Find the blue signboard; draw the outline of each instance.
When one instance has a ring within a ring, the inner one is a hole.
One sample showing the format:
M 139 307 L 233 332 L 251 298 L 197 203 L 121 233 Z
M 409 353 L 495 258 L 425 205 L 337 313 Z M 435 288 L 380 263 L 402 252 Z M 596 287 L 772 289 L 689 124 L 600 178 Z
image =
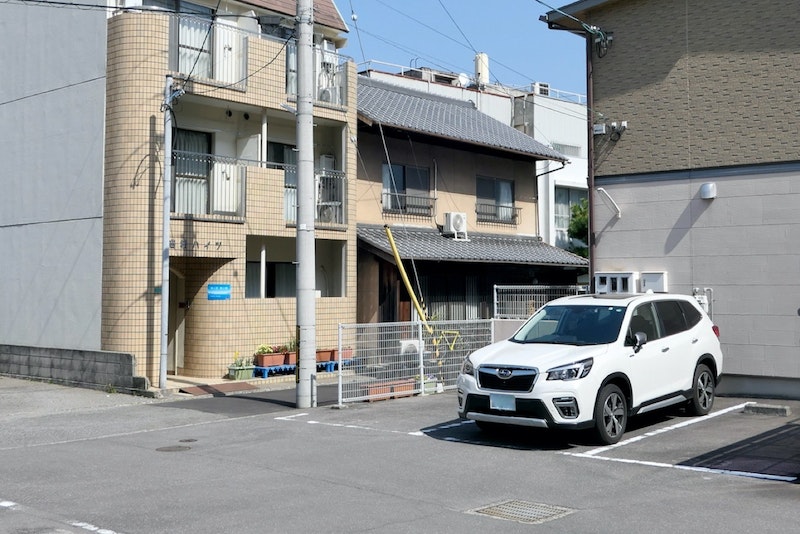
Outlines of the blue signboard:
M 231 284 L 208 284 L 207 288 L 208 294 L 208 300 L 229 300 L 231 297 Z

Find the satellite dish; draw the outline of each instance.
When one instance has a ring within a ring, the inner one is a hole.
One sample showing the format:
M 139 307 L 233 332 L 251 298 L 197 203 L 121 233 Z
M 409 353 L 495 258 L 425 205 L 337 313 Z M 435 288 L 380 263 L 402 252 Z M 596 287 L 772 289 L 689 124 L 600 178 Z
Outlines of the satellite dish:
M 460 73 L 458 76 L 458 80 L 459 86 L 463 87 L 467 86 L 470 80 L 468 75 L 464 73 Z

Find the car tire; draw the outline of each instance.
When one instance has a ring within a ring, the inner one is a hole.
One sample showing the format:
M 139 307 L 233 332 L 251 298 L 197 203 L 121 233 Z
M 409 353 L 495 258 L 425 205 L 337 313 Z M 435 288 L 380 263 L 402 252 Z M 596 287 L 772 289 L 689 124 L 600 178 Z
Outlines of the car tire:
M 627 401 L 623 393 L 619 387 L 613 384 L 608 384 L 601 389 L 596 401 L 594 415 L 595 425 L 595 429 L 598 439 L 605 444 L 615 444 L 620 440 L 625 431 L 628 417 Z
M 692 385 L 692 396 L 688 404 L 689 410 L 693 415 L 702 416 L 708 414 L 713 406 L 715 395 L 715 379 L 709 367 L 704 364 L 699 364 L 695 370 Z

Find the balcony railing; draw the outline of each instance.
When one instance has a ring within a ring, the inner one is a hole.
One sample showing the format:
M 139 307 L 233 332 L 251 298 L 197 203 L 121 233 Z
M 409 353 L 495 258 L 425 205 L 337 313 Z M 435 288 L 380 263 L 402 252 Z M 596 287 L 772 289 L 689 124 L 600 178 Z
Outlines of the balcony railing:
M 346 173 L 326 169 L 315 171 L 315 222 L 322 224 L 342 225 L 346 224 Z M 293 165 L 284 165 L 285 175 L 284 202 L 284 219 L 287 223 L 296 224 L 297 220 L 297 168 Z
M 202 16 L 183 15 L 174 18 L 171 29 L 170 68 L 184 76 L 211 82 L 240 90 L 246 90 L 247 72 L 247 32 L 225 22 L 213 22 Z
M 315 45 L 314 50 L 314 84 L 313 91 L 314 97 L 317 102 L 341 106 L 347 106 L 347 75 L 346 62 L 348 58 L 331 50 Z M 286 51 L 286 94 L 296 97 L 297 93 L 297 48 L 296 41 L 292 41 L 287 44 Z
M 430 217 L 433 213 L 435 203 L 435 199 L 429 196 L 423 195 L 414 195 L 386 192 L 384 192 L 382 196 L 383 213 L 391 213 L 422 216 Z
M 244 197 L 246 186 L 246 166 L 235 159 L 211 155 L 180 151 L 173 151 L 174 176 L 173 185 L 174 190 L 172 212 L 177 214 L 198 215 L 222 215 L 244 217 Z
M 518 225 L 521 208 L 517 208 L 512 206 L 502 205 L 491 203 L 476 203 L 476 219 L 480 222 L 487 222 Z

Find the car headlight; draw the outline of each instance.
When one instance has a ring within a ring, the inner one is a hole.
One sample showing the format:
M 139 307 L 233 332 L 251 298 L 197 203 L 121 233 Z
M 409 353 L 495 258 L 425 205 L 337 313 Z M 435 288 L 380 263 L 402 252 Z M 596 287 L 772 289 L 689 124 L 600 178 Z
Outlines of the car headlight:
M 593 358 L 589 358 L 584 360 L 566 365 L 553 368 L 547 371 L 547 380 L 573 380 L 583 378 L 589 374 L 593 364 Z
M 474 375 L 474 366 L 471 360 L 469 355 L 464 360 L 462 364 L 461 373 L 469 375 Z

